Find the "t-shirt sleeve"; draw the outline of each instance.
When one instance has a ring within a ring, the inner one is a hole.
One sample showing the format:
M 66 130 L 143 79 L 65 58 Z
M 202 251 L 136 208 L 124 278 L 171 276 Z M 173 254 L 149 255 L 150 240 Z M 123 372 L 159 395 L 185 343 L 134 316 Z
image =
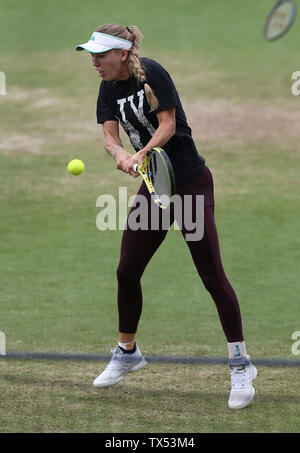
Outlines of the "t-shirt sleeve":
M 146 81 L 152 89 L 159 102 L 159 107 L 154 111 L 157 113 L 163 110 L 167 110 L 178 105 L 178 94 L 174 84 L 170 76 L 166 70 L 158 63 L 152 60 L 151 63 L 147 62 L 145 66 L 146 70 Z
M 100 85 L 98 97 L 97 102 L 97 123 L 101 124 L 105 122 L 106 121 L 117 121 L 114 110 L 112 105 L 109 101 L 110 96 L 109 95 L 109 87 L 102 81 Z

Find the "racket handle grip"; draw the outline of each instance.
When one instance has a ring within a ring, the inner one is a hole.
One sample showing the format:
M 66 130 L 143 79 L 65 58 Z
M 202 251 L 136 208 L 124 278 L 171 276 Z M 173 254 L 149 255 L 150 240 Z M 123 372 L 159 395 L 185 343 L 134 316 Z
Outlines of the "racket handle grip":
M 134 164 L 133 167 L 134 172 L 138 173 L 138 169 L 137 171 L 139 165 L 138 164 Z

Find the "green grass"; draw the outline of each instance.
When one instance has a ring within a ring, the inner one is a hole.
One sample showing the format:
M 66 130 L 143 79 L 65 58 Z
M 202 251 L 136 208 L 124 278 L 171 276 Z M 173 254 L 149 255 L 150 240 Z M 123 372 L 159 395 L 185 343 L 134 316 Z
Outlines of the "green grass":
M 220 366 L 171 365 L 153 364 L 149 365 L 117 386 L 101 390 L 94 389 L 91 385 L 95 375 L 104 365 L 87 362 L 81 363 L 10 361 L 0 361 L 1 379 L 0 384 L 5 390 L 1 399 L 0 432 L 71 433 L 230 433 L 235 432 L 258 433 L 299 433 L 299 388 L 298 369 L 261 368 L 255 385 L 257 393 L 254 403 L 242 411 L 233 411 L 228 409 L 227 402 L 229 391 L 227 370 Z M 293 381 L 292 385 L 287 386 L 287 381 Z
M 7 74 L 7 96 L 0 96 L 0 219 L 0 268 L 2 281 L 0 330 L 6 333 L 7 351 L 109 352 L 117 337 L 116 275 L 122 231 L 98 231 L 96 199 L 102 194 L 118 195 L 118 186 L 127 186 L 129 198 L 138 189 L 138 182 L 114 170 L 112 161 L 104 152 L 101 128 L 95 124 L 95 107 L 99 82 L 91 67 L 89 54 L 74 52 L 74 45 L 86 40 L 98 25 L 112 20 L 139 26 L 145 36 L 141 54 L 158 60 L 167 68 L 175 81 L 189 119 L 199 151 L 205 158 L 214 175 L 216 204 L 216 216 L 224 267 L 240 301 L 248 352 L 254 357 L 292 357 L 292 333 L 299 330 L 299 203 L 299 100 L 290 94 L 292 72 L 299 69 L 299 30 L 296 23 L 285 37 L 273 43 L 263 42 L 261 34 L 264 19 L 273 1 L 245 2 L 234 0 L 172 1 L 172 15 L 169 2 L 132 1 L 126 10 L 120 0 L 114 2 L 114 16 L 109 3 L 52 0 L 41 5 L 36 1 L 1 0 L 0 35 L 1 70 Z M 298 403 L 296 369 L 262 369 L 255 404 L 241 417 L 226 410 L 228 383 L 227 369 L 217 368 L 152 365 L 132 382 L 126 381 L 124 393 L 116 388 L 105 393 L 107 399 L 100 400 L 89 384 L 97 372 L 94 364 L 31 363 L 0 361 L 0 383 L 6 396 L 2 403 L 3 431 L 82 431 L 126 432 L 122 405 L 130 407 L 130 431 L 220 432 L 290 432 L 297 429 L 295 407 Z M 226 356 L 227 347 L 214 304 L 200 281 L 180 232 L 170 231 L 165 242 L 151 261 L 142 279 L 144 303 L 137 341 L 146 354 L 174 354 Z M 74 158 L 84 159 L 86 170 L 79 178 L 67 174 L 67 163 Z M 90 422 L 93 413 L 109 412 L 113 403 L 115 413 L 102 426 Z M 134 389 L 137 381 L 139 395 L 149 389 L 134 410 Z M 204 372 L 212 378 L 202 381 L 200 391 L 193 377 Z M 157 278 L 166 283 L 159 293 L 152 285 Z M 213 399 L 216 386 L 219 390 L 217 402 Z M 30 417 L 24 412 L 30 401 Z M 18 378 L 24 371 L 26 376 L 25 382 Z M 190 372 L 187 391 L 184 380 Z M 171 381 L 165 384 L 165 370 Z M 59 408 L 56 422 L 54 415 L 57 404 Z M 162 398 L 163 410 L 157 410 Z M 75 416 L 66 417 L 75 408 Z
M 96 199 L 103 192 L 97 182 L 96 174 L 102 175 L 103 169 L 90 169 L 91 154 L 87 151 L 86 159 L 87 171 L 81 176 L 76 178 L 66 174 L 65 164 L 71 156 L 49 156 L 20 155 L 15 163 L 16 156 L 2 156 L 3 177 L 10 175 L 6 187 L 7 194 L 2 194 L 2 273 L 6 281 L 2 295 L 4 314 L 1 329 L 6 332 L 9 349 L 75 350 L 88 351 L 108 348 L 116 334 L 116 286 L 115 271 L 118 264 L 121 231 L 98 231 L 95 224 L 97 214 Z M 268 356 L 285 356 L 291 354 L 289 339 L 292 332 L 298 330 L 297 303 L 295 296 L 299 283 L 294 277 L 294 265 L 299 259 L 299 242 L 296 233 L 299 227 L 299 219 L 290 215 L 298 202 L 289 196 L 289 181 L 296 180 L 296 158 L 286 159 L 286 170 L 280 198 L 275 189 L 277 180 L 281 172 L 281 154 L 272 152 L 272 175 L 263 181 L 265 169 L 259 165 L 260 159 L 268 160 L 268 154 L 248 157 L 246 151 L 230 160 L 225 152 L 219 150 L 217 158 L 223 159 L 222 168 L 225 175 L 227 171 L 235 174 L 235 180 L 226 184 L 226 176 L 215 177 L 217 207 L 216 214 L 225 269 L 240 299 L 245 331 L 254 355 L 261 355 L 267 349 Z M 140 329 L 141 336 L 155 351 L 164 353 L 172 346 L 178 352 L 225 354 L 223 336 L 214 305 L 205 291 L 195 271 L 187 248 L 179 231 L 170 231 L 166 241 L 154 257 L 143 277 L 144 309 Z M 159 293 L 152 286 L 153 278 L 160 277 L 166 284 Z M 249 175 L 250 159 L 257 160 L 256 175 Z M 232 195 L 236 187 L 244 184 L 245 194 Z M 136 182 L 129 182 L 128 195 L 136 188 Z M 126 184 L 125 176 L 116 174 L 121 185 Z M 105 192 L 118 193 L 109 185 L 105 185 Z M 175 268 L 167 266 L 170 259 L 177 263 Z M 211 158 L 212 169 L 221 166 Z M 175 324 L 182 333 L 179 342 Z M 153 336 L 154 326 L 161 326 Z
M 20 7 L 19 0 L 1 0 L 2 11 L 0 36 L 1 70 L 6 72 L 9 86 L 18 83 L 25 87 L 44 86 L 72 96 L 85 93 L 88 88 L 81 85 L 88 83 L 93 94 L 96 80 L 89 69 L 82 62 L 90 58 L 74 51 L 75 44 L 86 41 L 94 30 L 103 23 L 113 21 L 128 24 L 135 23 L 140 27 L 145 37 L 142 46 L 142 54 L 155 58 L 160 58 L 165 65 L 170 68 L 179 88 L 183 87 L 186 95 L 192 96 L 196 89 L 203 96 L 228 96 L 273 98 L 279 96 L 283 97 L 289 95 L 290 75 L 298 66 L 298 31 L 296 26 L 282 39 L 270 44 L 262 40 L 262 29 L 264 20 L 272 5 L 271 1 L 250 2 L 214 0 L 208 2 L 204 0 L 188 0 L 183 4 L 181 0 L 172 0 L 172 14 L 170 14 L 170 2 L 155 0 L 150 3 L 145 0 L 132 0 L 129 8 L 124 9 L 122 0 L 115 0 L 113 14 L 109 3 L 99 4 L 98 0 L 89 0 L 83 3 L 78 0 L 69 0 L 48 2 L 37 8 L 37 0 L 27 0 L 26 7 Z M 17 33 L 11 26 L 18 24 Z M 192 75 L 194 78 L 193 83 L 188 83 Z M 203 77 L 210 70 L 208 78 Z M 19 55 L 17 63 L 14 55 Z
M 102 390 L 92 389 L 91 383 L 99 369 L 103 369 L 104 364 L 87 363 L 35 362 L 14 361 L 0 362 L 1 382 L 4 391 L 1 399 L 0 432 L 18 432 L 53 433 L 57 432 L 98 433 L 214 433 L 238 432 L 257 433 L 299 433 L 299 382 L 297 369 L 260 368 L 258 377 L 255 385 L 257 393 L 254 403 L 243 411 L 233 411 L 227 408 L 227 401 L 229 392 L 227 370 L 220 366 L 170 365 L 152 364 L 132 376 L 117 386 Z M 295 383 L 291 386 L 286 385 L 291 379 Z

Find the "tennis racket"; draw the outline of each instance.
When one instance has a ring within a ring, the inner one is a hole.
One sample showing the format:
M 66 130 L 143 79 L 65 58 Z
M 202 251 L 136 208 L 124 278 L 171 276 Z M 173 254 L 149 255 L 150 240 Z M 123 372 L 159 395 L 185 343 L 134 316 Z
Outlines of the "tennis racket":
M 264 25 L 263 34 L 264 38 L 268 41 L 272 41 L 278 39 L 287 32 L 293 23 L 295 19 L 296 13 L 296 5 L 294 0 L 278 0 L 272 9 L 266 20 Z
M 147 152 L 143 164 L 136 164 L 132 167 L 134 171 L 142 176 L 149 191 L 154 201 L 160 208 L 165 209 L 169 206 L 171 197 L 175 194 L 176 188 L 174 172 L 169 157 L 163 149 L 156 147 Z

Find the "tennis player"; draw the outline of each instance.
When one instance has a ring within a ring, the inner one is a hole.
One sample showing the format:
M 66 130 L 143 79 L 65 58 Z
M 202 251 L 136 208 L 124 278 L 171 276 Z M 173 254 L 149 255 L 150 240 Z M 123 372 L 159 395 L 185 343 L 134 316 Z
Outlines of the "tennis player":
M 221 261 L 218 237 L 214 217 L 214 199 L 213 178 L 204 158 L 198 154 L 177 90 L 168 72 L 157 62 L 151 59 L 139 57 L 139 47 L 142 36 L 137 26 L 127 27 L 119 24 L 111 23 L 102 26 L 95 31 L 87 43 L 76 46 L 77 50 L 86 50 L 90 52 L 93 66 L 102 79 L 97 102 L 97 122 L 103 125 L 105 150 L 113 157 L 117 169 L 136 177 L 133 165 L 142 163 L 147 152 L 154 147 L 162 147 L 169 156 L 174 170 L 178 196 L 191 195 L 193 200 L 199 195 L 204 195 L 204 234 L 202 239 L 197 241 L 187 240 L 184 225 L 182 230 L 198 273 L 205 287 L 210 294 L 215 303 L 228 346 L 230 373 L 231 371 L 231 390 L 227 406 L 232 409 L 240 409 L 249 405 L 253 398 L 255 391 L 251 383 L 257 373 L 246 351 L 239 305 L 236 295 L 226 276 Z M 95 380 L 93 384 L 95 388 L 104 388 L 118 383 L 130 372 L 139 370 L 147 363 L 135 341 L 138 325 L 142 310 L 142 293 L 140 280 L 148 262 L 162 243 L 167 233 L 167 229 L 130 229 L 128 222 L 123 233 L 120 259 L 117 271 L 118 289 L 119 337 L 111 359 L 105 369 Z M 136 153 L 132 155 L 122 145 L 119 134 L 119 124 L 125 130 Z M 151 216 L 151 199 L 144 181 L 137 194 L 148 198 L 148 220 Z M 195 205 L 193 201 L 191 215 L 195 217 Z M 129 215 L 135 207 L 134 203 Z

